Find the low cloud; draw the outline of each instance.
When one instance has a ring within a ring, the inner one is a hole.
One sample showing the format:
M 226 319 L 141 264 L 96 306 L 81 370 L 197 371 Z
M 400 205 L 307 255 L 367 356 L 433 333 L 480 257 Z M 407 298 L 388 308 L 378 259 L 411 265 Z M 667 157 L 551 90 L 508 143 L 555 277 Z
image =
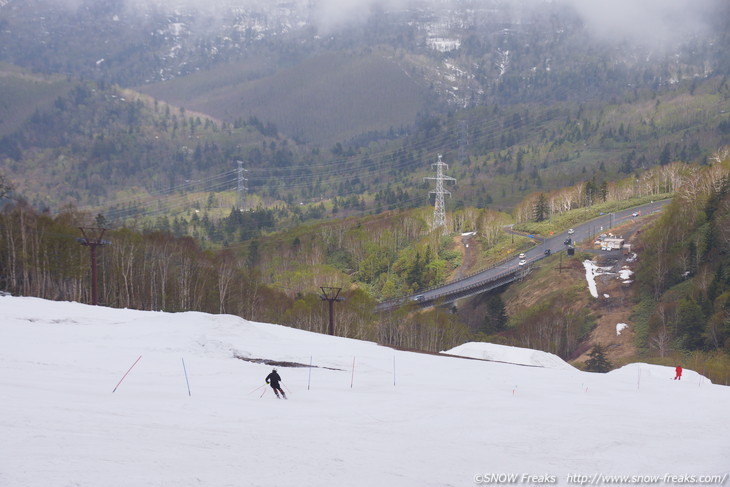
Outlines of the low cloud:
M 335 0 L 319 0 L 311 12 L 312 19 L 323 32 L 329 32 L 346 26 L 353 23 L 360 23 L 366 21 L 372 10 L 378 3 L 371 0 L 351 0 L 347 1 Z
M 671 46 L 690 35 L 706 33 L 709 28 L 707 20 L 715 12 L 720 12 L 724 7 L 725 0 L 562 0 L 572 6 L 583 17 L 587 30 L 602 40 L 629 41 L 653 47 Z
M 674 44 L 692 34 L 704 34 L 708 26 L 707 19 L 715 12 L 727 13 L 729 0 L 503 0 L 494 3 L 503 6 L 525 7 L 529 10 L 533 5 L 541 3 L 552 3 L 572 6 L 584 21 L 587 29 L 598 38 L 605 40 L 626 41 L 657 47 Z M 422 7 L 429 4 L 436 9 L 447 9 L 472 8 L 476 4 L 487 8 L 489 1 L 471 0 L 293 0 L 285 2 L 261 0 L 117 0 L 117 4 L 139 11 L 161 7 L 168 10 L 189 9 L 224 20 L 231 7 L 247 7 L 256 10 L 264 10 L 278 7 L 293 8 L 317 26 L 321 33 L 327 33 L 366 21 L 375 8 L 390 11 L 410 6 Z M 96 0 L 55 0 L 59 3 L 75 7 Z

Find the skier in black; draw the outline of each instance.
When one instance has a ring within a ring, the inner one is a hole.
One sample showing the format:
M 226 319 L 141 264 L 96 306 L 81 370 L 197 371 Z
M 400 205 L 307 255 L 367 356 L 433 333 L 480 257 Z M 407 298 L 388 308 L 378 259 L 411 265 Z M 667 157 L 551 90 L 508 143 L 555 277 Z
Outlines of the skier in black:
M 274 368 L 271 373 L 266 377 L 266 383 L 270 385 L 276 395 L 277 398 L 280 398 L 279 393 L 287 400 L 285 393 L 281 388 L 279 384 L 282 380 L 278 373 Z

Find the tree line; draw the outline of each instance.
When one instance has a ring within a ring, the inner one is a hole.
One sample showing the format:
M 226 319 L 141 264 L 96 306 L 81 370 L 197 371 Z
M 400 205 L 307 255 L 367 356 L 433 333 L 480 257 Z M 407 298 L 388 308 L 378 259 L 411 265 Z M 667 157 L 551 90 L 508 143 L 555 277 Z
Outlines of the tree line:
M 98 304 L 111 307 L 170 312 L 195 311 L 232 314 L 254 321 L 276 323 L 322 333 L 327 331 L 328 309 L 313 285 L 306 288 L 288 289 L 279 283 L 265 282 L 261 275 L 268 269 L 262 265 L 255 249 L 249 248 L 206 251 L 190 237 L 176 237 L 169 232 L 139 232 L 126 228 L 105 230 L 103 240 L 109 244 L 96 247 L 98 278 Z M 55 216 L 38 212 L 24 201 L 5 202 L 0 211 L 0 289 L 15 295 L 40 297 L 45 299 L 91 303 L 90 254 L 88 246 L 80 245 L 81 227 L 90 239 L 103 238 L 97 223 L 102 223 L 101 218 L 94 220 L 84 213 L 68 210 Z M 377 316 L 374 311 L 375 300 L 365 291 L 342 283 L 344 301 L 336 303 L 336 334 L 395 346 L 437 351 L 459 345 L 468 334 L 466 328 L 442 310 L 416 314 L 411 310 L 401 311 L 401 315 Z M 326 279 L 326 273 L 317 277 Z
M 721 350 L 730 353 L 730 250 L 730 235 L 728 231 L 730 220 L 730 149 L 724 148 L 714 155 L 709 166 L 686 168 L 685 176 L 677 187 L 674 200 L 662 215 L 657 223 L 641 236 L 643 250 L 641 263 L 636 276 L 642 293 L 636 313 L 643 325 L 642 339 L 644 347 L 663 357 L 677 350 L 702 351 Z

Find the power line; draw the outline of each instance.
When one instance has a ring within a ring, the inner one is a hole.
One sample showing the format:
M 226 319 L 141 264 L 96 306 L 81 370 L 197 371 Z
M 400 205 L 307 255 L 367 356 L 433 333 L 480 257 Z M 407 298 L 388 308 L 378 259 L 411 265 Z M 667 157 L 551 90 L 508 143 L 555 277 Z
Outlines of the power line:
M 465 157 L 465 148 L 468 144 L 469 121 L 461 120 L 433 138 L 427 139 L 405 140 L 406 144 L 396 148 L 363 154 L 355 158 L 339 159 L 317 164 L 309 164 L 306 171 L 299 167 L 277 170 L 276 174 L 266 175 L 272 171 L 266 168 L 257 168 L 245 169 L 251 174 L 250 178 L 243 178 L 246 191 L 250 182 L 258 186 L 276 184 L 293 191 L 310 187 L 319 180 L 326 180 L 330 187 L 350 181 L 355 176 L 366 180 L 382 176 L 382 170 L 395 171 L 413 169 L 421 157 L 433 157 L 436 153 L 436 148 L 448 147 L 458 134 L 459 158 Z M 210 192 L 228 189 L 239 188 L 239 198 L 243 193 L 240 188 L 241 180 L 240 172 L 234 170 L 195 180 L 188 180 L 164 193 L 142 198 L 132 198 L 111 203 L 108 207 L 130 205 L 146 208 L 139 215 L 148 215 L 186 207 L 190 204 L 189 194 L 170 196 L 175 192 Z M 518 117 L 510 117 L 506 121 L 494 116 L 479 120 L 473 129 L 475 134 L 478 131 L 487 131 L 494 137 L 498 137 L 516 128 L 516 124 L 522 124 Z M 536 124 L 551 118 L 545 114 L 554 113 L 546 111 L 530 114 L 530 124 Z M 164 208 L 155 210 L 148 207 L 159 204 L 165 198 Z M 421 153 L 418 158 L 400 157 L 400 154 L 412 154 Z M 339 196 L 345 196 L 349 193 L 340 193 Z M 242 206 L 240 198 L 238 206 Z

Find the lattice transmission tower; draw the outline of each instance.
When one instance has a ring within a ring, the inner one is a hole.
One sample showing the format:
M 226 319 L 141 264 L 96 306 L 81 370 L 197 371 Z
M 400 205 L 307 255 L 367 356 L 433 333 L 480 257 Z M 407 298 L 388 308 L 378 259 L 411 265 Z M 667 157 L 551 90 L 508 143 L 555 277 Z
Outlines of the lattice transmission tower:
M 442 161 L 442 155 L 438 153 L 438 162 L 431 165 L 436 168 L 436 177 L 427 177 L 423 180 L 436 180 L 436 189 L 428 194 L 435 194 L 434 215 L 434 220 L 432 226 L 433 230 L 440 227 L 445 227 L 445 204 L 444 195 L 452 196 L 450 192 L 444 189 L 444 181 L 451 181 L 456 182 L 455 178 L 444 176 L 444 169 L 448 169 L 448 165 Z
M 244 173 L 248 170 L 243 168 L 243 161 L 237 161 L 238 165 L 237 176 L 238 208 L 239 211 L 244 211 L 246 202 L 246 193 L 249 188 L 245 185 L 248 179 L 244 177 Z

